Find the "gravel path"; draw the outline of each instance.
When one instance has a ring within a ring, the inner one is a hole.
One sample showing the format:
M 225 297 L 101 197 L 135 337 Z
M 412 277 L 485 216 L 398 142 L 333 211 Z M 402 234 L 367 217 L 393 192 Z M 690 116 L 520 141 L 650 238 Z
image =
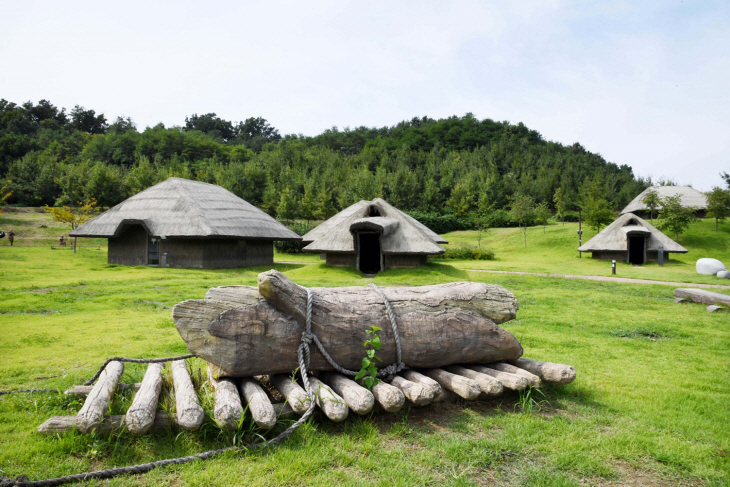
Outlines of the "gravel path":
M 526 275 L 546 277 L 553 277 L 571 279 L 576 279 L 617 282 L 639 284 L 666 285 L 678 287 L 710 288 L 723 289 L 730 289 L 730 285 L 724 285 L 692 283 L 664 281 L 659 281 L 643 279 L 638 279 L 604 276 L 569 275 L 565 274 L 535 273 L 515 271 L 485 270 L 475 269 L 468 269 L 460 268 L 459 270 L 474 272 L 481 272 L 505 274 Z

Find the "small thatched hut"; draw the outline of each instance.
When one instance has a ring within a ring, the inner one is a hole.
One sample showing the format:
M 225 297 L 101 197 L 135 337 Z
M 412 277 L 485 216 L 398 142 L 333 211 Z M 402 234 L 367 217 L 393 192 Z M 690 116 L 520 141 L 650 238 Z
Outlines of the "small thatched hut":
M 592 257 L 597 259 L 620 260 L 637 265 L 641 265 L 650 260 L 658 260 L 658 248 L 662 247 L 667 260 L 669 259 L 669 253 L 688 253 L 686 249 L 665 235 L 649 223 L 634 214 L 628 213 L 620 216 L 612 223 L 582 246 L 577 249 L 581 252 L 592 252 Z
M 427 256 L 441 254 L 446 251 L 439 244 L 448 242 L 413 218 L 392 206 L 382 199 L 378 198 L 371 201 L 361 201 L 345 209 L 306 234 L 302 238 L 305 243 L 309 242 L 303 251 L 322 254 L 328 264 L 338 266 L 352 266 L 367 274 L 376 273 L 386 268 L 403 267 L 416 267 L 426 263 Z
M 109 264 L 210 268 L 226 268 L 273 264 L 273 240 L 301 240 L 299 236 L 259 209 L 221 187 L 216 185 L 172 177 L 131 197 L 71 232 L 69 236 L 108 238 L 108 260 Z
M 649 211 L 644 202 L 643 199 L 648 192 L 652 190 L 656 192 L 660 199 L 670 196 L 680 195 L 682 207 L 692 207 L 696 209 L 695 214 L 700 218 L 704 218 L 707 207 L 707 196 L 703 193 L 695 189 L 688 186 L 652 186 L 644 191 L 635 198 L 622 210 L 621 214 L 632 213 L 643 218 L 650 218 Z

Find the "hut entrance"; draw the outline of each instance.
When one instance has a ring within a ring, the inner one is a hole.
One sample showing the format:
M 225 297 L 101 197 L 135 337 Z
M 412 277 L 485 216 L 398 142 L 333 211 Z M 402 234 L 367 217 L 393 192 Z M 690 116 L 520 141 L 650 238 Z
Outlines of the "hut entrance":
M 629 263 L 636 265 L 643 265 L 645 262 L 645 246 L 646 238 L 643 236 L 628 236 L 628 252 L 629 254 L 628 259 Z
M 148 260 L 148 265 L 159 265 L 159 240 L 149 235 L 148 236 L 147 254 Z
M 373 232 L 358 232 L 358 252 L 359 270 L 366 274 L 375 274 L 381 270 L 381 259 L 380 234 Z

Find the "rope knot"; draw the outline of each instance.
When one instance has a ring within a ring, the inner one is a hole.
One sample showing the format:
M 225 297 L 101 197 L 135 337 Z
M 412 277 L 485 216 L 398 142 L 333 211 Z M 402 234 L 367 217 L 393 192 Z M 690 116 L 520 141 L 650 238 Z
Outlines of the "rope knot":
M 314 334 L 308 331 L 304 331 L 303 333 L 302 331 L 302 342 L 307 344 L 308 345 L 312 343 L 314 339 Z

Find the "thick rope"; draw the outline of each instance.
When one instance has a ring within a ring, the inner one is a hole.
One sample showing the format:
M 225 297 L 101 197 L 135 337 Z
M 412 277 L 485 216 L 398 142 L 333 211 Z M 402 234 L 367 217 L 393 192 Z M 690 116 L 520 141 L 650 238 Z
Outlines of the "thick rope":
M 308 374 L 311 353 L 309 345 L 314 342 L 333 368 L 344 374 L 354 377 L 356 373 L 343 368 L 333 360 L 312 330 L 312 316 L 313 294 L 310 289 L 304 288 L 307 293 L 307 301 L 305 327 L 297 353 L 302 381 L 310 403 L 308 408 L 299 419 L 274 438 L 249 445 L 212 450 L 189 456 L 156 461 L 127 467 L 114 468 L 38 481 L 29 481 L 24 475 L 14 479 L 0 476 L 0 487 L 49 487 L 93 479 L 104 479 L 126 474 L 139 474 L 148 472 L 156 468 L 171 465 L 178 465 L 206 459 L 230 451 L 249 451 L 277 445 L 289 436 L 310 418 L 316 405 L 315 395 L 312 389 Z M 394 313 L 387 298 L 374 284 L 370 284 L 383 298 L 393 329 L 396 345 L 397 362 L 379 371 L 378 376 L 390 378 L 406 366 L 401 361 L 400 339 Z M 186 356 L 151 359 L 114 358 L 107 360 L 95 375 L 85 385 L 89 385 L 95 381 L 109 362 L 114 361 L 137 363 L 157 363 L 190 358 L 195 356 L 191 354 Z M 11 392 L 22 392 L 57 391 L 49 389 L 41 390 L 7 391 Z

